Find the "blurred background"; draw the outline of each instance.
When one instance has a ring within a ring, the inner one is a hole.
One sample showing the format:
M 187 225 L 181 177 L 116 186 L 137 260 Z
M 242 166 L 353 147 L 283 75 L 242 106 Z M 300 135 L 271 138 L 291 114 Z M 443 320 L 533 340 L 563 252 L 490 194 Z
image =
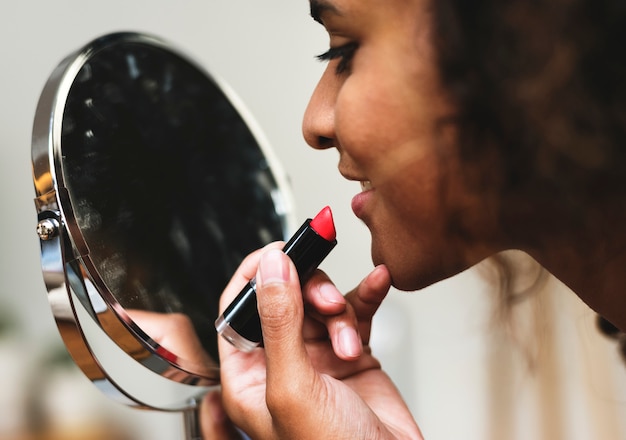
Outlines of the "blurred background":
M 89 2 L 73 0 L 42 2 L 24 1 L 5 2 L 0 18 L 0 55 L 2 62 L 0 81 L 0 199 L 2 203 L 0 262 L 0 439 L 182 439 L 180 415 L 129 409 L 108 399 L 83 377 L 66 354 L 49 309 L 41 273 L 30 163 L 31 132 L 37 99 L 51 71 L 66 56 L 97 36 L 114 31 L 146 31 L 176 44 L 235 89 L 261 127 L 289 177 L 298 220 L 312 216 L 327 204 L 333 208 L 340 244 L 322 266 L 344 291 L 354 286 L 371 268 L 368 232 L 350 211 L 350 200 L 359 190 L 358 184 L 344 181 L 336 171 L 336 151 L 316 152 L 305 145 L 301 135 L 301 119 L 309 97 L 324 67 L 313 56 L 326 50 L 328 41 L 322 28 L 309 18 L 307 0 L 193 0 L 178 2 L 159 0 Z M 416 294 L 392 292 L 376 318 L 372 345 L 407 400 L 426 437 L 431 439 L 626 438 L 626 367 L 620 363 L 613 342 L 597 334 L 594 314 L 560 283 L 548 277 L 538 290 L 502 319 L 492 285 L 493 269 L 486 264 Z M 535 280 L 536 266 L 523 255 L 512 254 L 527 270 Z M 520 276 L 521 289 L 530 281 Z

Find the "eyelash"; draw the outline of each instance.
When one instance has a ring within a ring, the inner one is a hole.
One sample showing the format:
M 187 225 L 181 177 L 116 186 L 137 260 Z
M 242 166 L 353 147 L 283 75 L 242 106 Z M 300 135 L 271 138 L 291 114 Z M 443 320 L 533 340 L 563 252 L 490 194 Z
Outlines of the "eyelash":
M 358 46 L 358 44 L 354 42 L 351 42 L 344 45 L 338 47 L 332 48 L 332 47 L 327 51 L 315 57 L 321 61 L 328 61 L 332 60 L 339 59 L 336 69 L 336 74 L 342 74 L 350 68 L 350 64 Z

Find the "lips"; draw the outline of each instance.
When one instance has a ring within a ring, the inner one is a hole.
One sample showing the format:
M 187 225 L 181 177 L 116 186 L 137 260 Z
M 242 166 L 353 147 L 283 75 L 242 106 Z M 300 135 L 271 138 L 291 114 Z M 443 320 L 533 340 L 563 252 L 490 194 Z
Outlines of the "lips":
M 355 195 L 351 202 L 351 206 L 354 213 L 358 218 L 363 219 L 364 212 L 368 201 L 372 195 L 374 190 L 372 183 L 368 180 L 360 180 L 361 191 L 362 190 L 359 194 Z
M 361 192 L 354 196 L 351 203 L 352 209 L 356 217 L 357 217 L 364 221 L 363 217 L 366 204 L 372 195 L 375 189 L 371 181 L 364 176 L 351 172 L 351 167 L 343 167 L 340 163 L 339 170 L 340 173 L 346 180 L 359 182 L 360 186 Z

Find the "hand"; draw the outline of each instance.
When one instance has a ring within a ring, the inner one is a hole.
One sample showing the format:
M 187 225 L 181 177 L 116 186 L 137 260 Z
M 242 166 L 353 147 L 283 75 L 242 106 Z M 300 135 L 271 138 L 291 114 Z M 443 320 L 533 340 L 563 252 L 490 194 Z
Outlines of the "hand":
M 390 278 L 385 266 L 378 267 L 353 291 L 343 298 L 327 277 L 320 271 L 306 284 L 303 297 L 293 263 L 275 244 L 250 255 L 242 264 L 223 294 L 221 308 L 225 308 L 248 280 L 256 275 L 258 304 L 265 347 L 248 353 L 238 351 L 221 337 L 219 343 L 223 400 L 227 412 L 233 421 L 254 439 L 351 439 L 422 438 L 419 430 L 397 390 L 370 352 L 368 345 L 372 317 L 390 287 Z M 305 315 L 305 302 L 310 312 Z
M 183 368 L 190 368 L 194 371 L 199 371 L 209 375 L 209 370 L 219 367 L 217 363 L 205 350 L 197 334 L 190 317 L 182 313 L 161 313 L 136 309 L 131 309 L 126 311 L 130 318 L 153 340 L 168 352 L 167 357 Z
M 136 324 L 161 346 L 177 354 L 176 363 L 185 362 L 185 365 L 193 365 L 196 370 L 216 368 L 217 364 L 204 349 L 189 317 L 180 313 L 160 313 L 134 309 L 126 311 Z M 226 415 L 221 403 L 221 393 L 218 389 L 208 393 L 203 399 L 200 406 L 200 416 L 202 437 L 206 440 L 239 440 L 243 438 Z

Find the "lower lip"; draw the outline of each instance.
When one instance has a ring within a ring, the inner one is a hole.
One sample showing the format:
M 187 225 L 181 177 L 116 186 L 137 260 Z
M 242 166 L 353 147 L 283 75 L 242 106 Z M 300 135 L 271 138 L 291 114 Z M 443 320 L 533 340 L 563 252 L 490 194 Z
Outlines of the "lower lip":
M 351 206 L 354 213 L 358 218 L 362 219 L 363 214 L 368 200 L 374 191 L 371 188 L 370 190 L 364 191 L 358 194 L 352 199 Z

